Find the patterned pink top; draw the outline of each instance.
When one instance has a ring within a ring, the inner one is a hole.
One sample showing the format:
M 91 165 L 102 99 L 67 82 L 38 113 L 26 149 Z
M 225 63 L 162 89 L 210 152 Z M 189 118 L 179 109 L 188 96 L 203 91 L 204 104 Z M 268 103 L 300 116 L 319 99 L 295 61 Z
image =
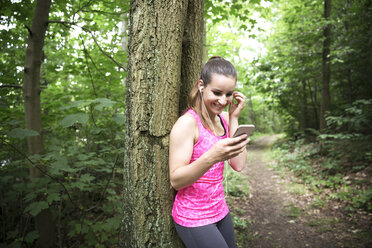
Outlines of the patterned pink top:
M 186 227 L 197 227 L 215 223 L 223 219 L 229 212 L 229 210 L 224 197 L 223 184 L 223 176 L 224 162 L 222 161 L 215 164 L 200 178 L 193 184 L 179 190 L 177 193 L 173 207 L 172 216 L 175 222 L 180 225 Z M 190 163 L 198 159 L 201 155 L 207 151 L 219 140 L 229 137 L 228 127 L 224 119 L 220 116 L 226 132 L 224 136 L 216 136 L 208 129 L 203 126 L 195 110 L 189 109 L 186 113 L 193 115 L 197 122 L 199 130 L 199 137 L 197 143 L 194 145 Z

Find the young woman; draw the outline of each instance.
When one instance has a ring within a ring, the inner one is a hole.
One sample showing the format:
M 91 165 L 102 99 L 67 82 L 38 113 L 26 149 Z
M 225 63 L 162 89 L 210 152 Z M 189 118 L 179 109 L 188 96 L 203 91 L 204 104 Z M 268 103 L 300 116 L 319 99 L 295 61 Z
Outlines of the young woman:
M 236 246 L 233 226 L 228 207 L 225 201 L 223 189 L 223 177 L 224 161 L 227 160 L 232 168 L 237 171 L 241 171 L 246 164 L 246 146 L 250 140 L 244 135 L 234 138 L 229 137 L 236 131 L 238 124 L 238 118 L 245 105 L 245 98 L 243 94 L 234 91 L 237 79 L 237 73 L 233 65 L 228 61 L 220 57 L 212 57 L 204 66 L 202 70 L 200 80 L 196 83 L 191 91 L 189 101 L 189 109 L 177 121 L 172 129 L 170 137 L 169 169 L 171 185 L 178 191 L 173 206 L 172 214 L 178 234 L 188 248 L 193 247 L 230 248 Z M 228 106 L 229 112 L 222 112 Z

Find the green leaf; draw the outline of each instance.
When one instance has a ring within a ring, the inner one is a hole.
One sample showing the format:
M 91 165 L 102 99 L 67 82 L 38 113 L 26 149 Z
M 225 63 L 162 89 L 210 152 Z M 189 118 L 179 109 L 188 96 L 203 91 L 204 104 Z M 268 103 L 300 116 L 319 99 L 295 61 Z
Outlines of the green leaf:
M 90 159 L 88 158 L 92 157 L 87 155 L 82 153 L 83 154 L 78 154 L 77 157 L 80 161 L 84 161 Z
M 241 24 L 239 28 L 245 30 L 249 29 L 248 28 L 247 25 L 243 24 L 242 25 Z
M 98 98 L 92 101 L 92 102 L 96 103 L 100 103 L 94 108 L 100 111 L 102 111 L 104 107 L 110 107 L 117 102 L 113 101 L 112 101 L 106 98 Z
M 93 133 L 91 134 L 99 134 L 105 130 L 106 129 L 100 128 L 93 128 L 91 132 Z
M 61 122 L 62 127 L 66 128 L 71 126 L 75 124 L 76 123 L 86 124 L 89 118 L 89 115 L 85 113 L 79 113 L 77 114 L 71 114 L 66 116 Z
M 89 174 L 85 174 L 81 176 L 80 179 L 82 182 L 89 182 L 95 179 L 95 177 Z
M 39 235 L 37 231 L 35 230 L 30 232 L 29 232 L 26 236 L 24 240 L 28 243 L 32 243 L 33 241 L 39 237 Z
M 70 183 L 71 188 L 76 188 L 82 191 L 90 191 L 92 190 L 92 186 L 91 188 L 90 185 L 81 181 L 77 181 L 77 182 Z
M 119 125 L 124 125 L 125 119 L 125 118 L 124 114 L 118 113 L 116 114 L 112 117 L 112 120 Z
M 29 202 L 35 199 L 37 195 L 36 196 L 35 192 L 31 192 L 27 194 L 24 198 L 25 201 L 28 202 Z
M 10 125 L 14 125 L 12 126 L 17 125 L 18 125 L 22 123 L 23 122 L 18 120 L 12 119 L 14 120 L 11 120 L 7 123 Z
M 104 223 L 104 228 L 106 231 L 110 231 L 118 229 L 120 225 L 120 218 L 115 217 L 107 219 L 105 225 Z
M 8 231 L 6 236 L 11 239 L 15 239 L 19 234 L 18 230 L 17 229 L 15 230 Z
M 8 134 L 8 136 L 14 138 L 23 139 L 30 136 L 37 136 L 40 134 L 37 131 L 28 129 L 18 128 L 14 128 L 16 129 L 12 129 Z
M 47 197 L 47 201 L 50 205 L 53 201 L 59 201 L 60 199 L 60 194 L 57 192 L 52 192 L 54 193 L 49 193 Z
M 260 4 L 260 0 L 250 0 L 249 2 L 252 4 Z
M 75 101 L 63 107 L 60 107 L 61 110 L 66 109 L 75 108 L 84 107 L 91 104 L 92 102 L 92 100 L 77 100 L 79 101 Z
M 36 216 L 38 214 L 43 210 L 48 208 L 49 206 L 47 202 L 45 201 L 41 201 L 37 202 L 34 202 L 29 205 L 25 210 L 25 211 L 30 213 L 32 216 Z
M 49 169 L 50 172 L 54 175 L 61 175 L 62 173 L 61 171 L 73 172 L 74 171 L 70 170 L 71 168 L 68 163 L 68 161 L 66 157 L 60 157 L 59 155 L 53 163 L 52 161 L 52 165 Z

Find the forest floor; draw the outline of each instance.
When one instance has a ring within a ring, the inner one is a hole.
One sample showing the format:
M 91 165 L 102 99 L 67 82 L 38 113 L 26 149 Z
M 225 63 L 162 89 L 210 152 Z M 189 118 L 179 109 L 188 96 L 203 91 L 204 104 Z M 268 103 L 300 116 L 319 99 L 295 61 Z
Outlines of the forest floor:
M 239 183 L 248 184 L 249 193 L 243 196 L 226 196 L 234 220 L 238 247 L 286 248 L 299 247 L 372 247 L 371 214 L 366 213 L 349 215 L 339 203 L 328 202 L 319 207 L 314 193 L 308 191 L 305 186 L 295 182 L 294 177 L 289 171 L 278 171 L 273 169 L 273 162 L 268 157 L 271 145 L 279 137 L 276 135 L 270 135 L 259 138 L 252 144 L 248 146 L 248 159 L 246 168 L 242 172 L 242 176 Z

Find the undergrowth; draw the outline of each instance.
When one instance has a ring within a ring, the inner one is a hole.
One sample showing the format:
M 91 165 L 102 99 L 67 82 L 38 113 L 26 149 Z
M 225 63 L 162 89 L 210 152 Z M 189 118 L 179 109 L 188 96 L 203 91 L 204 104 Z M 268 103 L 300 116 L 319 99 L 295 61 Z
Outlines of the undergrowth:
M 371 150 L 370 140 L 356 142 L 352 141 L 347 142 L 343 141 L 326 141 L 306 142 L 305 138 L 297 140 L 283 140 L 273 147 L 272 153 L 276 161 L 276 169 L 286 168 L 293 172 L 300 182 L 306 185 L 307 187 L 320 196 L 324 197 L 324 200 L 336 200 L 345 204 L 345 209 L 352 212 L 358 209 L 372 211 L 372 190 L 371 183 L 369 179 L 372 171 L 371 164 L 372 161 L 368 155 Z
M 54 230 L 57 236 L 56 247 L 113 247 L 118 243 L 122 210 L 122 164 L 124 148 L 123 128 L 124 116 L 116 113 L 115 102 L 102 98 L 87 101 L 76 101 L 63 107 L 65 112 L 82 105 L 92 106 L 91 119 L 84 113 L 73 114 L 66 113 L 61 121 L 56 121 L 53 126 L 44 126 L 46 153 L 42 155 L 27 155 L 22 152 L 26 137 L 35 135 L 28 129 L 15 128 L 1 138 L 0 165 L 0 220 L 1 226 L 0 247 L 39 247 L 37 240 L 40 236 L 36 228 L 35 217 L 45 210 L 50 210 Z M 42 173 L 43 177 L 30 179 L 29 171 L 32 166 Z
M 274 146 L 273 152 L 274 156 L 277 161 L 277 167 L 285 167 L 289 169 L 304 183 L 315 192 L 325 196 L 326 200 L 334 199 L 345 204 L 348 211 L 354 211 L 358 209 L 365 210 L 370 212 L 372 209 L 372 187 L 370 178 L 372 171 L 372 134 L 370 124 L 372 120 L 372 99 L 362 99 L 340 107 L 331 115 L 326 118 L 327 122 L 327 128 L 321 132 L 313 129 L 307 129 L 308 136 L 303 135 L 292 140 L 288 139 L 281 142 Z

